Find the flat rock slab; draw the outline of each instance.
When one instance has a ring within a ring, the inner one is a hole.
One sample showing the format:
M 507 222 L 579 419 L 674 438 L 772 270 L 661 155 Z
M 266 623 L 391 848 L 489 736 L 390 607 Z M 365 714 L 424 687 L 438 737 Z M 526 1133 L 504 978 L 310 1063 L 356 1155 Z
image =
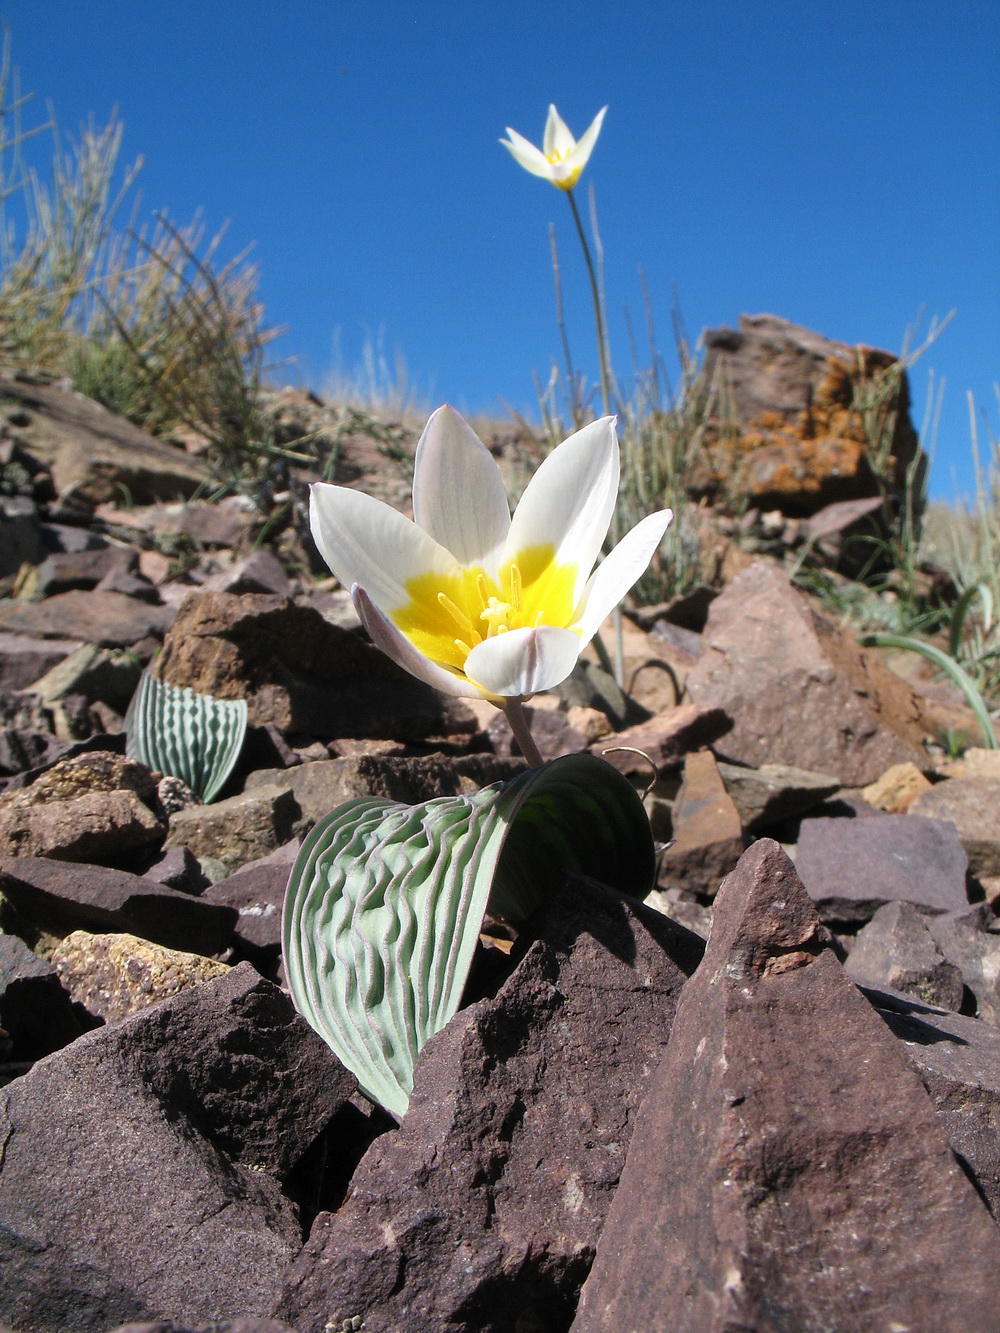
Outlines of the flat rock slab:
M 33 1067 L 0 1093 L 0 1136 L 6 1148 L 0 1175 L 0 1320 L 35 1333 L 98 1333 L 128 1320 L 168 1318 L 200 1324 L 248 1314 L 264 1317 L 280 1288 L 282 1273 L 300 1246 L 299 1224 L 292 1205 L 282 1194 L 278 1179 L 344 1103 L 355 1084 L 280 992 L 245 965 L 220 980 L 153 1007 L 129 1021 L 93 1032 Z
M 76 864 L 43 858 L 0 858 L 0 891 L 23 919 L 60 935 L 79 928 L 97 932 L 125 932 L 174 948 L 209 955 L 221 952 L 229 944 L 238 916 L 237 910 L 172 890 L 151 880 L 104 867 Z
M 171 1320 L 135 1323 L 120 1326 L 110 1333 L 297 1333 L 292 1327 L 280 1321 L 267 1318 L 241 1317 L 231 1320 L 225 1320 L 195 1327 L 188 1324 L 178 1324 Z
M 763 839 L 750 848 L 717 897 L 712 933 L 702 965 L 683 992 L 666 1054 L 641 1109 L 629 1154 L 573 1328 L 579 1332 L 682 1329 L 684 1333 L 871 1332 L 901 1329 L 961 1333 L 994 1327 L 1000 1238 L 992 1218 L 951 1151 L 943 1124 L 903 1049 L 847 977 L 789 859 L 773 841 Z
M 280 954 L 282 909 L 291 869 L 291 864 L 257 861 L 240 869 L 234 874 L 208 887 L 201 896 L 204 901 L 225 905 L 236 909 L 239 915 L 234 935 L 234 945 L 252 962 L 263 967 L 271 965 Z
M 672 708 L 666 709 L 646 721 L 604 737 L 593 743 L 591 749 L 627 776 L 641 775 L 648 779 L 651 764 L 660 772 L 667 772 L 680 767 L 687 753 L 712 743 L 729 728 L 730 722 L 724 711 L 716 707 L 685 703 Z
M 803 819 L 795 854 L 796 869 L 825 922 L 852 923 L 869 921 L 878 907 L 895 900 L 909 901 L 924 912 L 939 913 L 967 907 L 967 859 L 952 825 L 945 822 L 913 815 L 879 815 L 857 819 L 823 817 Z
M 874 652 L 864 652 L 801 593 L 775 565 L 758 560 L 735 578 L 712 604 L 702 639 L 702 653 L 685 682 L 687 694 L 693 703 L 724 709 L 733 725 L 713 746 L 719 758 L 754 768 L 766 762 L 787 764 L 832 775 L 844 786 L 861 786 L 874 781 L 892 764 L 909 760 L 918 763 L 923 735 L 917 703 L 911 689 L 885 666 Z
M 5 632 L 0 634 L 0 690 L 24 690 L 83 645 L 77 640 L 60 638 L 56 639 L 46 639 Z
M 136 504 L 191 495 L 207 480 L 206 468 L 179 449 L 159 440 L 85 396 L 56 383 L 39 381 L 25 375 L 6 373 L 0 379 L 0 397 L 8 410 L 18 407 L 18 425 L 6 427 L 10 436 L 35 458 L 49 467 L 58 494 L 72 487 L 85 501 L 94 504 L 120 497 L 123 486 Z
M 0 605 L 0 630 L 47 639 L 75 638 L 103 647 L 129 647 L 148 637 L 162 639 L 177 615 L 173 607 L 152 605 L 122 592 L 74 590 L 58 594 L 40 602 L 10 602 Z
M 970 868 L 975 875 L 1000 876 L 1000 778 L 981 775 L 947 779 L 917 796 L 910 807 L 910 813 L 948 821 L 953 824 L 969 859 Z
M 1000 1031 L 981 1020 L 942 1010 L 894 990 L 864 987 L 862 991 L 904 1047 L 934 1103 L 948 1135 L 951 1146 L 974 1179 L 995 1219 L 1000 1220 Z
M 303 824 L 311 826 L 345 802 L 362 797 L 375 796 L 410 804 L 439 797 L 472 792 L 492 782 L 507 780 L 524 771 L 524 760 L 485 754 L 452 757 L 443 755 L 407 756 L 364 754 L 357 756 L 315 760 L 292 768 L 258 770 L 248 775 L 245 789 L 248 794 L 264 787 L 283 787 L 291 791 L 301 810 Z
M 727 791 L 737 810 L 743 827 L 747 832 L 760 833 L 782 820 L 794 818 L 815 807 L 838 790 L 841 783 L 829 774 L 816 773 L 786 764 L 765 763 L 756 769 L 721 762 L 718 767 Z
M 664 918 L 584 880 L 570 880 L 538 924 L 538 936 L 499 993 L 460 1012 L 426 1047 L 419 1062 L 411 1106 L 398 1130 L 375 1141 L 354 1176 L 348 1198 L 336 1214 L 320 1214 L 276 1312 L 302 1333 L 363 1326 L 367 1333 L 437 1333 L 448 1327 L 488 1332 L 566 1328 L 623 1164 L 636 1110 L 667 1039 L 680 988 L 700 955 L 702 942 Z

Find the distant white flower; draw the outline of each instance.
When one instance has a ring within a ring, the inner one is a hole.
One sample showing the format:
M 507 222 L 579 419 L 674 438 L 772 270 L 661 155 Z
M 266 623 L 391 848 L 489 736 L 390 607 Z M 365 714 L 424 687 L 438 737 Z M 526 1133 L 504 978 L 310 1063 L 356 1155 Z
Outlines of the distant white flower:
M 510 139 L 500 140 L 522 167 L 530 173 L 546 179 L 563 190 L 571 190 L 576 183 L 590 156 L 598 137 L 607 107 L 603 107 L 579 141 L 575 139 L 554 106 L 550 104 L 543 140 L 543 150 L 539 149 L 508 126 L 506 131 Z
M 377 646 L 414 676 L 451 695 L 486 698 L 500 705 L 555 686 L 570 674 L 580 654 L 604 620 L 647 567 L 673 515 L 668 509 L 651 515 L 631 530 L 592 574 L 613 514 L 619 483 L 619 449 L 612 417 L 602 418 L 570 436 L 546 458 L 530 481 L 512 519 L 499 469 L 489 451 L 458 413 L 446 405 L 433 412 L 417 446 L 413 487 L 413 521 L 361 491 L 319 483 L 311 487 L 311 531 L 324 560 L 352 594 L 358 614 Z

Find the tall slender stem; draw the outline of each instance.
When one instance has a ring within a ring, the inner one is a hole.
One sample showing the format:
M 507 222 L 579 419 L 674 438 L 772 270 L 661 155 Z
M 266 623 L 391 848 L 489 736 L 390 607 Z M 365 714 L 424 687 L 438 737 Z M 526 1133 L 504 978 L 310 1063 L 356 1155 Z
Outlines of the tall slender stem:
M 611 415 L 610 375 L 607 360 L 607 346 L 599 284 L 589 245 L 572 189 L 566 191 L 584 256 L 589 278 L 595 317 L 603 407 L 605 416 Z M 622 611 L 620 604 L 613 612 L 615 647 L 614 675 L 619 688 L 624 688 L 624 641 Z M 612 539 L 616 544 L 619 537 L 617 505 L 612 520 Z
M 541 754 L 531 734 L 521 699 L 512 697 L 505 703 L 504 708 L 513 733 L 522 753 L 532 768 L 541 766 L 544 762 Z
M 597 276 L 589 246 L 572 189 L 564 191 L 568 197 L 573 217 L 581 244 L 589 277 L 596 324 L 600 374 L 603 406 L 605 415 L 611 415 L 610 377 L 607 363 L 605 330 Z

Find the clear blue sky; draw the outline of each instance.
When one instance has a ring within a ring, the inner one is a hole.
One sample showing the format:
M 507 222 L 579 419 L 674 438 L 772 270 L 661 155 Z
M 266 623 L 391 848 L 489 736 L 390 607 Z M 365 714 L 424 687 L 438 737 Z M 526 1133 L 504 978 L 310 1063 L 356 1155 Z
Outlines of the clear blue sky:
M 927 368 L 948 380 L 932 491 L 945 498 L 971 485 L 966 390 L 998 421 L 992 383 L 1000 377 L 1000 4 L 995 0 L 699 0 L 455 3 L 438 0 L 171 0 L 8 0 L 2 4 L 24 88 L 52 101 L 62 127 L 73 130 L 90 111 L 103 120 L 117 103 L 125 128 L 124 158 L 146 157 L 141 179 L 146 214 L 163 208 L 182 223 L 200 207 L 210 229 L 229 218 L 231 251 L 253 241 L 269 320 L 289 327 L 279 355 L 300 357 L 298 379 L 319 387 L 331 369 L 336 329 L 348 368 L 358 361 L 366 330 L 404 353 L 412 383 L 430 405 L 446 400 L 467 411 L 533 407 L 532 371 L 545 375 L 560 346 L 554 316 L 547 224 L 558 225 L 573 355 L 588 373 L 596 373 L 588 300 L 566 198 L 521 170 L 497 142 L 508 124 L 538 143 L 550 100 L 578 136 L 605 102 L 611 109 L 582 185 L 595 185 L 606 256 L 612 344 L 619 369 L 629 368 L 622 307 L 643 323 L 637 266 L 645 267 L 661 344 L 669 347 L 672 282 L 691 336 L 750 312 L 772 311 L 839 339 L 899 349 L 907 324 L 956 309 L 955 320 L 913 372 L 916 425 L 927 397 Z

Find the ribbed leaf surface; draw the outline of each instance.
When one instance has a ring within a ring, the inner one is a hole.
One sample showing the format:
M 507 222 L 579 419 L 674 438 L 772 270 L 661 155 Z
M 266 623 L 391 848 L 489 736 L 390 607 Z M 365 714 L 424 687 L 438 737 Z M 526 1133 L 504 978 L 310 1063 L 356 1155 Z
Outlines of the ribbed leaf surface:
M 459 1005 L 486 907 L 512 921 L 524 921 L 567 869 L 592 874 L 628 893 L 644 897 L 653 883 L 654 849 L 644 809 L 631 785 L 607 763 L 586 755 L 569 756 L 473 795 L 439 798 L 410 807 L 374 797 L 345 804 L 314 827 L 295 862 L 285 900 L 283 934 L 286 977 L 297 1007 L 358 1078 L 364 1093 L 399 1117 L 407 1109 L 416 1061 L 426 1041 L 446 1024 Z
M 247 706 L 244 700 L 221 700 L 158 680 L 147 670 L 141 678 L 126 715 L 127 753 L 152 769 L 179 778 L 205 802 L 210 802 L 226 782 L 240 753 L 247 728 Z

